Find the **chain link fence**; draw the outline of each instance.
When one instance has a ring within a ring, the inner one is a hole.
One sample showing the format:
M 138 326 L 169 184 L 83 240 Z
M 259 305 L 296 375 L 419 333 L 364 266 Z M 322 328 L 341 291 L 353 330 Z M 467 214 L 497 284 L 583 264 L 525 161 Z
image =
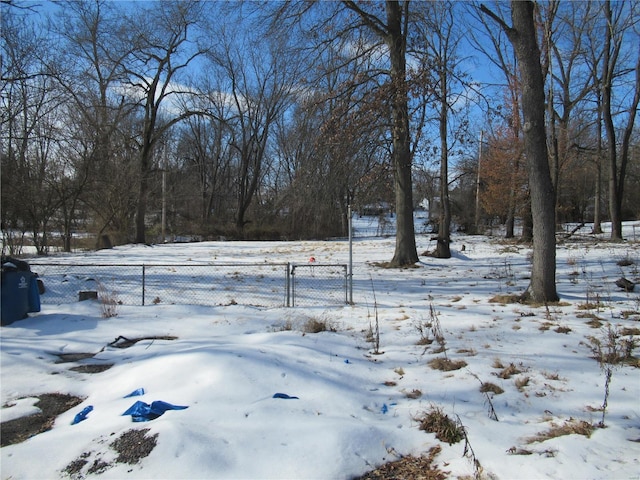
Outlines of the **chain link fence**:
M 343 304 L 348 303 L 348 277 L 347 266 L 342 264 L 291 264 L 292 306 L 305 306 L 316 305 L 323 302 L 339 303 Z
M 31 262 L 30 266 L 43 282 L 45 291 L 41 296 L 41 304 L 53 304 L 72 303 L 81 299 L 99 296 L 124 305 L 172 304 L 193 305 L 227 305 L 236 304 L 268 307 L 342 304 L 346 303 L 347 265 L 322 265 L 304 266 L 287 263 L 277 264 L 210 264 L 202 265 L 156 264 L 133 265 L 121 264 L 57 264 Z

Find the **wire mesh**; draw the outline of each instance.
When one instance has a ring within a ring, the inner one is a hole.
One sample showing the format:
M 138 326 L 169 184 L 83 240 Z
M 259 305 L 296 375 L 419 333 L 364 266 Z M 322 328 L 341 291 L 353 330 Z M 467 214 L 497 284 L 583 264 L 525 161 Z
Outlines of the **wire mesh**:
M 125 264 L 59 264 L 30 262 L 31 268 L 44 283 L 45 291 L 41 296 L 41 304 L 57 304 L 77 302 L 85 291 L 124 305 L 172 304 L 195 305 L 228 305 L 235 304 L 268 307 L 346 303 L 346 265 L 294 265 L 286 263 L 278 264 L 204 264 L 200 265 L 162 264 L 129 265 Z M 290 282 L 295 272 L 297 281 L 295 285 Z
M 154 303 L 202 305 L 218 305 L 239 304 L 269 307 L 287 305 L 287 264 L 255 264 L 183 265 L 164 264 L 134 265 L 113 264 L 107 265 L 71 265 L 31 263 L 31 268 L 45 284 L 45 293 L 41 295 L 41 303 L 46 304 L 70 303 L 79 300 L 80 292 L 94 291 L 101 295 L 108 295 L 119 303 L 126 305 L 141 305 Z
M 140 305 L 142 298 L 142 267 L 134 265 L 96 265 L 46 264 L 30 263 L 31 270 L 37 274 L 44 284 L 45 291 L 40 297 L 41 304 L 54 304 L 71 303 L 79 300 L 82 292 L 95 292 L 101 296 L 107 295 L 116 302 L 126 305 Z
M 198 305 L 226 305 L 237 304 L 270 307 L 287 305 L 287 264 L 226 264 L 224 265 L 145 265 L 144 289 L 145 303 L 168 303 Z
M 342 264 L 292 264 L 291 267 L 292 300 L 293 306 L 305 306 L 316 305 L 319 303 L 328 304 L 343 304 L 347 303 L 347 266 Z

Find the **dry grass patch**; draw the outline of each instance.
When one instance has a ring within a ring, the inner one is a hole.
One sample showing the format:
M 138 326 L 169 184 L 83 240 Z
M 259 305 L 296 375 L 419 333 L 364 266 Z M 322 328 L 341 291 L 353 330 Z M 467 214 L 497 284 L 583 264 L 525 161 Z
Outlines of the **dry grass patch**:
M 542 372 L 542 374 L 546 379 L 551 380 L 558 381 L 562 380 L 557 372 L 552 372 L 554 373 L 548 372 Z
M 628 257 L 626 257 L 624 258 L 619 260 L 615 263 L 619 266 L 630 266 L 635 265 L 635 264 L 634 260 Z
M 493 383 L 489 382 L 483 382 L 480 388 L 480 392 L 485 393 L 492 393 L 497 395 L 500 394 L 504 393 L 504 390 L 499 386 Z
M 504 379 L 509 379 L 514 375 L 521 373 L 521 369 L 520 371 L 512 362 L 508 367 L 504 368 L 501 372 L 497 374 L 498 377 Z
M 520 392 L 524 391 L 524 388 L 529 385 L 530 379 L 528 376 L 524 376 L 526 377 L 522 377 L 515 380 L 515 384 L 517 388 Z
M 489 299 L 489 303 L 498 303 L 504 305 L 508 304 L 521 303 L 521 296 L 514 294 L 499 294 Z
M 620 331 L 620 335 L 625 336 L 640 335 L 640 328 L 635 328 L 637 327 L 631 328 L 627 327 L 623 327 Z
M 445 480 L 449 478 L 449 472 L 441 471 L 438 466 L 434 464 L 435 457 L 440 453 L 441 447 L 437 445 L 429 450 L 426 456 L 415 457 L 410 455 L 403 457 L 398 460 L 387 463 L 353 480 L 399 480 L 403 479 L 420 480 Z
M 332 332 L 336 332 L 337 330 L 336 326 L 331 322 L 325 319 L 310 318 L 303 324 L 302 331 L 305 333 L 318 333 L 327 331 Z
M 554 331 L 557 333 L 561 333 L 566 334 L 570 333 L 572 330 L 568 327 L 558 326 Z
M 273 327 L 273 331 L 289 331 L 298 330 L 305 334 L 313 334 L 327 331 L 332 332 L 337 332 L 337 327 L 334 322 L 326 318 L 320 318 L 310 317 L 305 319 L 294 320 L 288 319 L 281 325 Z
M 431 360 L 428 364 L 433 369 L 443 371 L 451 371 L 458 370 L 466 366 L 467 366 L 467 362 L 463 360 L 451 360 L 447 358 L 440 357 Z
M 625 319 L 633 319 L 633 317 L 638 316 L 639 318 L 635 319 L 640 321 L 640 311 L 626 310 L 621 312 L 621 316 Z
M 600 301 L 596 302 L 589 302 L 589 301 L 579 305 L 576 307 L 580 310 L 594 310 L 598 311 L 602 310 L 603 306 L 601 302 Z
M 578 314 L 577 317 L 580 318 L 589 318 L 589 320 L 585 323 L 592 328 L 600 328 L 604 325 L 602 319 L 597 316 L 593 314 Z
M 550 429 L 544 432 L 540 432 L 534 436 L 527 439 L 527 443 L 543 442 L 550 439 L 562 436 L 576 434 L 583 435 L 589 438 L 592 433 L 595 429 L 595 426 L 588 422 L 571 418 L 570 418 L 561 425 L 552 424 Z
M 413 389 L 412 391 L 408 392 L 404 392 L 406 398 L 411 399 L 417 399 L 421 397 L 422 396 L 422 392 L 418 389 Z
M 430 410 L 424 413 L 423 416 L 415 419 L 420 423 L 419 429 L 430 433 L 434 433 L 436 438 L 451 445 L 459 442 L 465 438 L 464 428 L 461 424 L 459 420 L 455 421 L 450 418 L 438 407 L 432 406 Z
M 385 262 L 371 262 L 372 265 L 378 267 L 378 268 L 389 269 L 412 269 L 421 268 L 416 264 L 399 266 L 389 261 Z
M 472 348 L 463 348 L 465 349 L 460 349 L 455 353 L 461 354 L 465 354 L 469 356 L 473 356 L 477 355 L 477 352 Z

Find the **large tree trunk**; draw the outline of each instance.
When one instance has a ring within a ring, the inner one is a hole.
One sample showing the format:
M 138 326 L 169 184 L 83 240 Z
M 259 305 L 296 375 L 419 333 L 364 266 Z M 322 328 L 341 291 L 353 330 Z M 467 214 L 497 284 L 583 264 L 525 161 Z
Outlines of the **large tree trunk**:
M 450 236 L 451 214 L 448 183 L 448 150 L 447 127 L 447 113 L 448 109 L 446 91 L 446 73 L 441 73 L 440 78 L 442 93 L 439 124 L 440 142 L 441 153 L 440 158 L 441 163 L 440 170 L 440 216 L 435 255 L 436 258 L 451 258 L 450 243 Z
M 397 0 L 386 0 L 386 24 L 379 18 L 362 10 L 358 1 L 343 0 L 347 8 L 357 13 L 365 24 L 377 35 L 384 40 L 389 50 L 390 70 L 392 123 L 392 162 L 394 170 L 395 203 L 396 211 L 396 244 L 394 256 L 389 263 L 390 266 L 405 266 L 412 265 L 418 261 L 413 214 L 412 171 L 412 160 L 410 140 L 408 97 L 406 71 L 406 36 L 407 20 L 409 1 L 401 2 Z
M 529 174 L 529 182 L 533 228 L 533 260 L 530 284 L 524 297 L 529 300 L 542 303 L 558 301 L 556 286 L 555 193 L 550 172 L 545 127 L 545 98 L 539 46 L 537 44 L 533 2 L 512 0 L 511 5 L 512 27 L 507 26 L 504 21 L 483 6 L 482 11 L 488 14 L 502 26 L 514 48 L 522 81 L 522 105 L 524 121 L 523 127 L 525 152 Z
M 619 184 L 618 179 L 616 134 L 611 109 L 612 85 L 615 60 L 611 60 L 611 48 L 612 36 L 611 15 L 612 17 L 610 2 L 605 2 L 605 13 L 607 20 L 607 26 L 604 39 L 603 64 L 602 107 L 604 125 L 608 141 L 609 190 L 609 210 L 611 225 L 611 240 L 622 240 L 621 199 L 621 193 L 618 189 Z
M 511 5 L 513 28 L 509 36 L 515 51 L 521 75 L 523 91 L 522 100 L 524 123 L 525 152 L 528 162 L 532 217 L 533 221 L 533 260 L 531 281 L 527 294 L 534 302 L 553 302 L 558 300 L 555 281 L 556 271 L 555 212 L 555 193 L 549 168 L 544 116 L 545 110 L 544 84 L 540 62 L 540 51 L 537 43 L 534 19 L 534 2 L 513 0 Z
M 155 127 L 155 112 L 145 122 L 143 134 L 143 143 L 140 154 L 140 177 L 135 222 L 135 243 L 146 244 L 146 231 L 145 220 L 147 209 L 147 205 L 149 186 L 149 178 L 151 167 L 152 143 L 151 137 Z
M 411 156 L 408 105 L 408 96 L 406 82 L 406 38 L 402 22 L 403 17 L 400 4 L 396 1 L 386 1 L 389 34 L 386 39 L 390 54 L 392 92 L 392 122 L 393 146 L 392 157 L 394 168 L 395 197 L 396 201 L 396 244 L 394 256 L 390 263 L 394 266 L 401 266 L 412 265 L 418 261 L 413 216 L 412 171 L 412 161 Z
M 596 93 L 597 109 L 597 146 L 595 162 L 596 171 L 595 186 L 594 201 L 593 234 L 602 234 L 603 232 L 601 226 L 601 204 L 602 164 L 602 114 L 600 89 L 598 89 Z
M 613 80 L 616 75 L 616 68 L 623 40 L 617 24 L 613 18 L 610 1 L 606 1 L 604 6 L 607 23 L 603 56 L 603 74 L 602 99 L 603 119 L 608 141 L 609 161 L 609 205 L 611 225 L 611 240 L 622 240 L 622 207 L 626 174 L 629 157 L 630 142 L 640 101 L 640 55 L 637 59 L 635 69 L 635 82 L 632 99 L 627 111 L 628 117 L 624 125 L 618 116 L 617 121 L 623 125 L 622 139 L 619 155 L 617 153 L 616 128 L 614 124 L 611 101 L 612 97 Z

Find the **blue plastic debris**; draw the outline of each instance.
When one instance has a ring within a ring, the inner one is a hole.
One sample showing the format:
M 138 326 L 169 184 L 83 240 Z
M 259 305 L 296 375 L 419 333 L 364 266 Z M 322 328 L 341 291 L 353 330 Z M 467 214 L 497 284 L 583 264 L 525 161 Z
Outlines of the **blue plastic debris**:
M 89 413 L 93 410 L 93 406 L 90 405 L 86 407 L 79 413 L 75 415 L 73 422 L 72 420 L 72 425 L 79 423 L 87 418 L 88 413 Z
M 299 397 L 295 396 L 291 396 L 287 394 L 281 393 L 275 393 L 273 396 L 273 398 L 286 399 L 299 399 Z
M 144 388 L 138 388 L 122 398 L 127 398 L 137 396 L 141 396 L 145 394 L 145 392 Z
M 183 406 L 173 405 L 163 401 L 155 401 L 151 403 L 151 405 L 141 401 L 137 401 L 128 409 L 122 414 L 123 416 L 127 415 L 131 415 L 134 422 L 142 422 L 152 420 L 164 414 L 168 410 L 180 410 L 188 408 L 188 406 Z
M 398 404 L 394 402 L 395 403 L 390 403 L 388 407 L 386 403 L 384 403 L 381 409 L 381 413 L 384 414 L 388 413 L 389 409 L 389 406 L 395 406 Z

